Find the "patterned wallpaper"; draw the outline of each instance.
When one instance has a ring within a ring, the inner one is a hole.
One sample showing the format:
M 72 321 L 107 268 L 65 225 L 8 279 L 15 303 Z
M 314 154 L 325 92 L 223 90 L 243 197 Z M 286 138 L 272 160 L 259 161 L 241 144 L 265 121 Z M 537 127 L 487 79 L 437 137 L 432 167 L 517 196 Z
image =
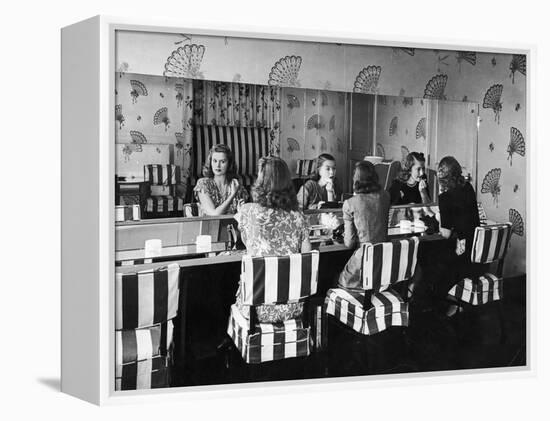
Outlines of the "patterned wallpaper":
M 308 90 L 293 88 L 283 88 L 281 97 L 283 103 L 281 116 L 280 151 L 280 156 L 288 162 L 292 173 L 296 173 L 296 159 L 312 159 L 323 153 L 329 153 L 335 157 L 337 168 L 345 168 L 345 146 L 348 142 L 346 126 L 346 95 L 340 92 Z
M 525 234 L 526 194 L 526 56 L 520 55 L 387 47 L 258 39 L 119 31 L 117 35 L 117 71 L 125 73 L 172 76 L 307 88 L 315 90 L 375 93 L 388 95 L 476 102 L 480 104 L 478 184 L 479 199 L 485 207 L 489 219 L 514 222 L 514 233 L 505 269 L 507 274 L 525 273 L 526 241 Z M 281 141 L 286 143 L 287 137 L 281 136 Z

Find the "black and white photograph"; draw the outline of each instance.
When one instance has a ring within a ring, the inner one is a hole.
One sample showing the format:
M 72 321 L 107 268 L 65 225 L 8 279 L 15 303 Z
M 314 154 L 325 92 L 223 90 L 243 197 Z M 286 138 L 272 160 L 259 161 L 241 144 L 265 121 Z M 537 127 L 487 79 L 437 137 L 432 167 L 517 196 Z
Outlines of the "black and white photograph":
M 526 50 L 426 48 L 409 43 L 372 44 L 249 34 L 161 31 L 120 29 L 114 32 L 110 130 L 114 159 L 114 301 L 114 346 L 112 383 L 116 392 L 166 388 L 444 372 L 527 368 L 527 307 L 528 177 L 528 56 Z

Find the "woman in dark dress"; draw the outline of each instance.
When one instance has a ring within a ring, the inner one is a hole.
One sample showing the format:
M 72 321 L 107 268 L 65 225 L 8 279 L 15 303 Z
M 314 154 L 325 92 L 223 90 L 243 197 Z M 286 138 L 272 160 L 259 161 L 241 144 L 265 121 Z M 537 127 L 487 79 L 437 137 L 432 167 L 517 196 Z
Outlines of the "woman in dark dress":
M 393 181 L 389 191 L 392 205 L 404 205 L 414 203 L 429 203 L 431 200 L 426 179 L 425 170 L 425 158 L 423 153 L 415 152 L 410 152 L 405 159 L 404 168 L 399 177 Z
M 439 247 L 430 255 L 429 263 L 423 267 L 423 278 L 417 286 L 423 285 L 433 292 L 433 298 L 440 303 L 444 301 L 450 288 L 462 277 L 468 274 L 470 266 L 470 258 L 475 228 L 480 224 L 475 191 L 469 182 L 466 182 L 462 174 L 461 166 L 453 156 L 447 156 L 440 160 L 437 174 L 440 187 L 439 201 L 440 219 L 440 233 L 444 238 L 450 240 L 443 246 Z M 448 315 L 452 315 L 457 310 L 455 305 L 445 309 Z M 415 287 L 415 295 L 421 291 L 417 291 Z
M 299 190 L 297 197 L 300 209 L 318 209 L 323 203 L 328 202 L 339 201 L 342 193 L 341 189 L 336 178 L 336 165 L 335 158 L 329 154 L 321 154 L 317 159 L 316 174 L 302 186 Z

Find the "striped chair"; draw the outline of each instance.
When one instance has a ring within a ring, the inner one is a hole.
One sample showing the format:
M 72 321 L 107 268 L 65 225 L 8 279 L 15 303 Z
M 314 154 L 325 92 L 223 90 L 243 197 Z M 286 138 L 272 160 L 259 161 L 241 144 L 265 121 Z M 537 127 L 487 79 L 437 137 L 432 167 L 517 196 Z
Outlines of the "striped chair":
M 318 250 L 306 253 L 283 256 L 256 257 L 244 256 L 242 260 L 240 297 L 243 304 L 250 307 L 250 319 L 244 317 L 235 303 L 231 308 L 227 332 L 246 364 L 255 364 L 295 357 L 304 357 L 310 355 L 310 329 L 307 316 L 307 298 L 317 292 L 319 254 Z M 283 304 L 290 302 L 304 302 L 304 311 L 300 318 L 278 323 L 258 323 L 255 307 L 264 304 Z
M 477 266 L 494 263 L 498 263 L 496 275 L 489 273 L 477 274 L 473 276 L 463 278 L 449 290 L 448 295 L 461 303 L 465 303 L 473 306 L 477 306 L 502 299 L 502 276 L 504 260 L 510 240 L 512 231 L 512 223 L 502 224 L 490 225 L 477 227 L 475 231 L 471 255 L 471 262 Z
M 383 331 L 392 326 L 408 326 L 408 305 L 397 292 L 390 287 L 394 284 L 410 279 L 414 273 L 416 266 L 419 241 L 417 237 L 406 239 L 374 244 L 367 243 L 362 245 L 363 256 L 362 267 L 362 290 L 350 290 L 342 288 L 329 289 L 325 301 L 325 313 L 332 316 L 355 331 L 363 335 L 371 335 Z
M 296 165 L 296 175 L 297 175 L 302 178 L 307 178 L 314 174 L 316 169 L 316 164 L 317 160 L 315 159 L 298 159 Z
M 212 147 L 217 144 L 225 144 L 230 148 L 234 155 L 237 169 L 237 173 L 242 180 L 244 186 L 248 187 L 252 185 L 257 175 L 257 163 L 260 157 L 269 155 L 269 128 L 226 126 L 195 125 L 193 132 L 193 173 L 191 177 L 191 185 L 196 185 L 197 180 L 203 176 L 202 171 L 209 152 Z
M 115 280 L 115 348 L 116 356 L 115 390 L 131 390 L 169 386 L 173 346 L 173 320 L 178 313 L 180 267 L 176 264 L 171 264 L 166 267 L 152 271 L 125 274 L 117 273 Z
M 144 180 L 148 187 L 145 189 L 149 192 L 149 196 L 144 199 L 143 208 L 144 218 L 151 218 L 177 216 L 183 216 L 183 206 L 184 202 L 183 198 L 177 196 L 176 187 L 179 183 L 181 178 L 180 173 L 180 167 L 172 164 L 161 165 L 159 164 L 150 164 L 144 166 Z

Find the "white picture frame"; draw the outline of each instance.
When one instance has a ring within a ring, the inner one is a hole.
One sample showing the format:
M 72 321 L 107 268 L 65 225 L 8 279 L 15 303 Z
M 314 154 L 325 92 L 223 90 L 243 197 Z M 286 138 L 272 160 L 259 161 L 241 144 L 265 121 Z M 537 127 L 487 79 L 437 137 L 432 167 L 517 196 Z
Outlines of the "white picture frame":
M 62 29 L 62 367 L 61 388 L 63 392 L 99 405 L 154 400 L 160 396 L 164 399 L 179 399 L 207 393 L 212 396 L 235 396 L 244 390 L 253 394 L 257 384 L 210 386 L 207 391 L 199 387 L 123 392 L 114 392 L 114 231 L 115 209 L 113 178 L 115 173 L 114 120 L 111 113 L 114 108 L 115 30 L 165 32 L 301 41 L 332 42 L 393 47 L 463 49 L 481 52 L 525 54 L 527 58 L 527 137 L 530 133 L 531 79 L 533 46 L 518 45 L 506 47 L 474 43 L 463 45 L 449 43 L 435 44 L 429 41 L 378 37 L 374 36 L 365 39 L 358 35 L 337 33 L 325 35 L 308 31 L 297 31 L 291 34 L 267 30 L 262 33 L 222 26 L 196 27 L 159 21 L 98 16 Z M 364 382 L 369 387 L 376 383 L 376 377 L 369 377 L 367 383 L 365 378 L 321 379 L 270 384 L 280 393 L 289 386 L 310 390 L 328 390 L 358 381 Z M 530 348 L 530 327 L 528 323 L 527 330 L 527 366 L 514 369 L 493 369 L 485 371 L 488 377 L 505 378 L 533 373 Z M 384 376 L 385 383 L 395 384 L 424 382 L 426 377 L 438 377 L 446 373 Z M 529 273 L 527 279 L 527 313 L 531 312 Z M 468 375 L 467 371 L 452 375 L 458 381 Z M 527 206 L 529 206 L 529 179 L 527 179 Z M 527 247 L 527 265 L 531 253 Z

